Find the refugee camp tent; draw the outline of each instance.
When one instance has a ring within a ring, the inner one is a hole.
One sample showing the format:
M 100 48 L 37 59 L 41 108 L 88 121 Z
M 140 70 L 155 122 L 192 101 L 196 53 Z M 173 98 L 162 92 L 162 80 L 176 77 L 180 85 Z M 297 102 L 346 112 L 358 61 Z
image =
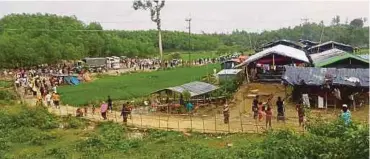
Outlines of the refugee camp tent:
M 299 42 L 300 43 L 302 44 L 304 49 L 307 49 L 311 47 L 319 44 L 319 42 L 315 42 L 310 40 L 306 40 L 300 39 Z
M 164 91 L 170 91 L 182 94 L 184 91 L 188 91 L 192 97 L 203 95 L 209 93 L 218 89 L 218 87 L 208 83 L 197 81 L 193 81 L 195 82 L 192 82 L 178 86 L 171 87 L 165 88 L 154 92 L 152 93 L 156 93 Z
M 240 68 L 244 67 L 247 71 L 246 72 L 251 75 L 246 75 L 252 79 L 250 80 L 257 80 L 265 82 L 276 82 L 280 81 L 282 74 L 284 70 L 284 65 L 297 65 L 306 64 L 310 63 L 304 51 L 291 47 L 283 45 L 279 45 L 266 49 L 251 56 L 246 60 L 242 63 L 233 68 Z
M 279 40 L 267 43 L 261 46 L 261 47 L 254 51 L 259 52 L 261 51 L 278 45 L 282 45 L 292 47 L 298 49 L 302 49 L 304 45 L 300 44 L 290 40 L 283 39 Z
M 251 56 L 246 60 L 242 63 L 234 67 L 236 68 L 254 62 L 260 63 L 262 64 L 273 63 L 277 64 L 282 63 L 287 63 L 298 62 L 309 63 L 309 61 L 304 51 L 291 47 L 283 45 L 279 45 L 266 49 Z
M 317 45 L 313 46 L 310 48 L 308 50 L 309 53 L 318 53 L 328 50 L 336 48 L 347 52 L 352 53 L 354 52 L 354 47 L 353 47 L 349 45 L 333 41 L 327 41 L 327 42 Z
M 331 49 L 320 53 L 312 54 L 310 56 L 315 67 L 325 67 L 346 68 L 369 68 L 369 61 L 351 53 L 346 52 L 342 50 L 336 49 Z
M 223 61 L 221 64 L 221 68 L 224 69 L 231 69 L 237 65 L 241 63 L 239 59 L 230 59 L 232 60 Z
M 243 80 L 243 69 L 224 69 L 217 73 L 219 81 L 220 82 L 231 80 Z

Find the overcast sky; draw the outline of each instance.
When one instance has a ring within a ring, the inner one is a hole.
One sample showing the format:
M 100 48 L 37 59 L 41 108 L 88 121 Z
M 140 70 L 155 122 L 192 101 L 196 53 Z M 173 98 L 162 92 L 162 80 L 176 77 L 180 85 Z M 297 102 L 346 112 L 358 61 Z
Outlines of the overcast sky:
M 258 31 L 276 29 L 283 27 L 294 26 L 302 23 L 302 18 L 307 18 L 311 21 L 318 22 L 323 20 L 325 24 L 330 24 L 331 19 L 336 15 L 340 15 L 342 22 L 360 17 L 365 17 L 369 18 L 369 1 L 328 1 L 322 2 L 313 0 L 304 2 L 296 1 L 218 1 L 204 1 L 188 1 L 168 0 L 162 11 L 162 22 L 163 29 L 172 30 L 186 31 L 187 24 L 184 19 L 190 15 L 192 18 L 192 31 L 199 33 L 202 31 L 207 32 L 230 32 L 236 29 L 250 31 Z M 79 19 L 87 23 L 93 21 L 100 22 L 105 29 L 145 30 L 156 28 L 155 23 L 150 21 L 150 15 L 148 11 L 135 11 L 132 7 L 132 1 L 112 1 L 108 2 L 102 1 L 57 1 L 52 2 L 44 1 L 0 1 L 0 17 L 13 13 L 50 13 L 69 16 L 74 15 Z

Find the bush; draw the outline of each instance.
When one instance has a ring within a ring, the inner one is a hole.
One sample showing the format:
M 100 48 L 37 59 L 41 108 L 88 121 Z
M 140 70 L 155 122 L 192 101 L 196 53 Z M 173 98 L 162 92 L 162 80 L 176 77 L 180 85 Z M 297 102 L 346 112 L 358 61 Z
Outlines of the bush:
M 15 95 L 16 94 L 8 90 L 0 90 L 0 100 L 5 100 L 7 101 L 11 100 L 15 100 L 17 96 Z

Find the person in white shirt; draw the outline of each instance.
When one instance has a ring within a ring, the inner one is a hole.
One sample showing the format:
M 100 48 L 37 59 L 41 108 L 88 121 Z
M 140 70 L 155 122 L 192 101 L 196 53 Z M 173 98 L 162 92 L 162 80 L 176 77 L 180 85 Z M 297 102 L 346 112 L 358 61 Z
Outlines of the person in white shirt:
M 50 92 L 45 96 L 45 100 L 46 102 L 48 107 L 52 106 L 51 105 L 51 96 Z

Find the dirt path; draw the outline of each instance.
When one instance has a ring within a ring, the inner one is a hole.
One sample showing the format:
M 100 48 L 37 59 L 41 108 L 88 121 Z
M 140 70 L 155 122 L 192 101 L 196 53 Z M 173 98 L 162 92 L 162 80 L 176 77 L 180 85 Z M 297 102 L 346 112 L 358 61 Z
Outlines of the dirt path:
M 215 113 L 211 115 L 199 115 L 191 116 L 187 114 L 181 115 L 170 115 L 159 113 L 153 113 L 143 108 L 133 110 L 132 114 L 132 118 L 128 120 L 128 125 L 144 128 L 150 128 L 179 131 L 189 131 L 189 130 L 208 133 L 229 133 L 243 132 L 260 133 L 265 130 L 265 121 L 258 122 L 254 120 L 251 113 L 242 114 L 242 112 L 248 107 L 245 103 L 250 101 L 243 101 L 244 97 L 243 96 L 247 90 L 243 85 L 236 95 L 235 102 L 236 104 L 231 107 L 229 124 L 223 124 L 223 115 L 219 113 Z M 274 129 L 289 128 L 293 129 L 297 131 L 302 131 L 303 129 L 298 126 L 298 122 L 292 116 L 288 118 L 285 124 L 281 122 L 279 123 L 274 120 L 272 124 Z M 76 107 L 62 105 L 59 110 L 53 107 L 48 108 L 49 112 L 62 116 L 71 115 L 75 117 Z M 100 114 L 100 110 L 98 107 L 93 115 L 91 108 L 89 109 L 87 115 L 82 117 L 93 121 L 104 121 Z M 107 113 L 108 120 L 120 123 L 122 123 L 122 117 L 120 117 L 120 112 L 116 111 Z M 25 100 L 29 105 L 35 106 L 36 100 L 31 97 L 26 97 Z

